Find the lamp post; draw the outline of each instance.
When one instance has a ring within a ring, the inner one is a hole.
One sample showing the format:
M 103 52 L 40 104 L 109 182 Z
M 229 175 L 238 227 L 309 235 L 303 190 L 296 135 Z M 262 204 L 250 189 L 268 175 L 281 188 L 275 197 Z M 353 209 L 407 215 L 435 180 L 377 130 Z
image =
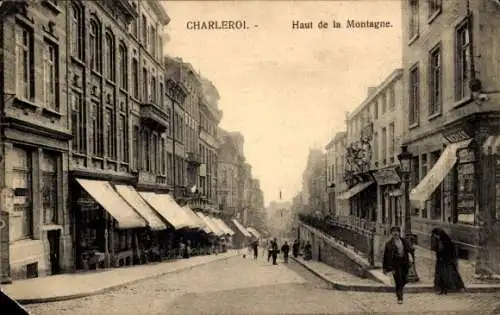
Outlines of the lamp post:
M 401 152 L 398 156 L 398 159 L 400 162 L 402 178 L 403 192 L 403 196 L 404 200 L 403 204 L 404 222 L 404 236 L 406 240 L 407 240 L 411 247 L 412 254 L 414 257 L 414 245 L 416 242 L 416 236 L 412 234 L 411 223 L 411 212 L 409 198 L 409 184 L 411 169 L 411 164 L 412 154 L 408 150 L 407 146 L 403 145 L 401 148 Z M 418 282 L 419 278 L 415 267 L 415 263 L 411 263 L 408 274 L 408 282 Z

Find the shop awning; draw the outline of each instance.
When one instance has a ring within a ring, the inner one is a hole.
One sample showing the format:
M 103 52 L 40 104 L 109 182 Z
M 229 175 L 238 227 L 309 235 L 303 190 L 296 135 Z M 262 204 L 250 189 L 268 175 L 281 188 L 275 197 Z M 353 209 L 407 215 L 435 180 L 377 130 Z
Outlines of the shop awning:
M 146 202 L 139 194 L 134 187 L 126 185 L 115 185 L 115 188 L 120 196 L 128 202 L 147 222 L 149 227 L 153 230 L 163 230 L 167 228 L 167 227 L 163 222 L 161 218 Z
M 176 229 L 187 228 L 191 223 L 187 215 L 180 207 L 177 203 L 169 198 L 167 194 L 159 194 L 151 192 L 140 192 L 139 194 L 147 201 L 149 205 L 155 209 L 160 215 Z
M 213 234 L 220 236 L 224 235 L 224 231 L 222 231 L 206 216 L 204 214 L 200 212 L 196 212 L 196 213 L 205 223 Z
M 206 233 L 210 233 L 210 230 L 205 223 L 190 207 L 186 205 L 187 206 L 182 207 L 182 208 L 189 216 L 193 222 L 195 222 L 196 227 L 194 228 L 197 228 L 206 232 Z
M 422 180 L 410 193 L 410 202 L 412 207 L 420 209 L 425 208 L 425 204 L 432 194 L 452 169 L 457 161 L 457 151 L 468 146 L 473 139 L 469 139 L 464 141 L 447 145 L 445 149 L 437 161 L 432 168 Z
M 360 183 L 354 186 L 350 189 L 344 192 L 339 196 L 336 198 L 339 200 L 347 200 L 353 197 L 361 192 L 367 188 L 375 182 L 373 181 L 370 181 L 366 182 Z
M 105 181 L 81 179 L 77 179 L 77 181 L 95 200 L 99 204 L 118 222 L 118 229 L 125 229 L 145 227 L 148 226 L 146 222 L 118 193 L 113 188 L 109 182 Z
M 247 227 L 247 229 L 251 234 L 257 238 L 261 238 L 261 236 L 259 232 L 255 229 L 252 227 Z
M 483 148 L 483 152 L 488 155 L 493 154 L 500 154 L 500 135 L 492 135 L 487 138 L 482 147 Z
M 218 231 L 219 236 L 220 235 L 224 235 L 228 234 L 226 230 L 222 227 L 220 225 L 217 221 L 215 217 L 208 215 L 206 215 L 206 217 Z
M 225 223 L 219 218 L 214 217 L 210 217 L 211 220 L 216 224 L 218 228 L 224 232 L 224 234 L 229 235 L 234 235 L 234 231 L 233 231 L 227 227 Z
M 244 226 L 239 223 L 236 219 L 232 219 L 233 224 L 234 224 L 239 231 L 246 237 L 247 237 L 251 238 L 252 236 L 246 229 Z
M 231 236 L 235 234 L 235 233 L 223 220 L 219 218 L 215 218 L 215 219 L 223 229 L 224 230 L 225 230 L 227 234 L 231 235 Z

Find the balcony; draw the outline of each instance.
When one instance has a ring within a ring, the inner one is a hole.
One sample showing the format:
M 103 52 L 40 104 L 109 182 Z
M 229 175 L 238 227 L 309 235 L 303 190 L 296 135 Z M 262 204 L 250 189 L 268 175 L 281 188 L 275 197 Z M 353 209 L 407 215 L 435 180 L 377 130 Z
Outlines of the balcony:
M 191 165 L 193 166 L 197 166 L 201 165 L 201 160 L 199 154 L 195 152 L 186 152 L 186 162 Z
M 148 126 L 152 129 L 157 131 L 161 133 L 165 132 L 167 129 L 169 124 L 168 117 L 165 112 L 158 107 L 152 103 L 144 103 L 141 107 L 141 119 L 142 123 Z
M 138 175 L 137 182 L 139 186 L 143 186 L 161 188 L 168 188 L 169 185 L 168 185 L 166 176 L 154 174 L 146 171 L 139 171 L 137 175 L 137 177 Z

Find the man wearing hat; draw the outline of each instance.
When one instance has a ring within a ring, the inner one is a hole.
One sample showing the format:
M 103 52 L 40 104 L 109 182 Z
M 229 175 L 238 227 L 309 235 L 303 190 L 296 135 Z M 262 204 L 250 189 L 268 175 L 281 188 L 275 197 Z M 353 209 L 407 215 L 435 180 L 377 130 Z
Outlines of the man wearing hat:
M 396 293 L 398 304 L 403 304 L 403 289 L 407 282 L 407 277 L 409 269 L 410 263 L 414 261 L 414 254 L 409 243 L 405 239 L 401 238 L 401 228 L 396 226 L 391 228 L 392 238 L 386 242 L 385 247 L 383 261 L 383 270 L 385 274 L 392 274 L 395 284 Z

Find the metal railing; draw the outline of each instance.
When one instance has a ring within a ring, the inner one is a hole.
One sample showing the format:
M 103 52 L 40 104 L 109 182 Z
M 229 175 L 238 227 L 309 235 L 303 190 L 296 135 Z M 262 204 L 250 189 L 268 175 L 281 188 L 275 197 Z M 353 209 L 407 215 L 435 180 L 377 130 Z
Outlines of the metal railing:
M 324 218 L 316 216 L 304 214 L 299 214 L 299 219 L 301 222 L 317 229 L 338 241 L 344 246 L 351 247 L 359 254 L 366 257 L 372 267 L 375 263 L 374 258 L 374 243 L 375 227 L 374 222 L 370 222 L 362 219 L 349 217 Z

